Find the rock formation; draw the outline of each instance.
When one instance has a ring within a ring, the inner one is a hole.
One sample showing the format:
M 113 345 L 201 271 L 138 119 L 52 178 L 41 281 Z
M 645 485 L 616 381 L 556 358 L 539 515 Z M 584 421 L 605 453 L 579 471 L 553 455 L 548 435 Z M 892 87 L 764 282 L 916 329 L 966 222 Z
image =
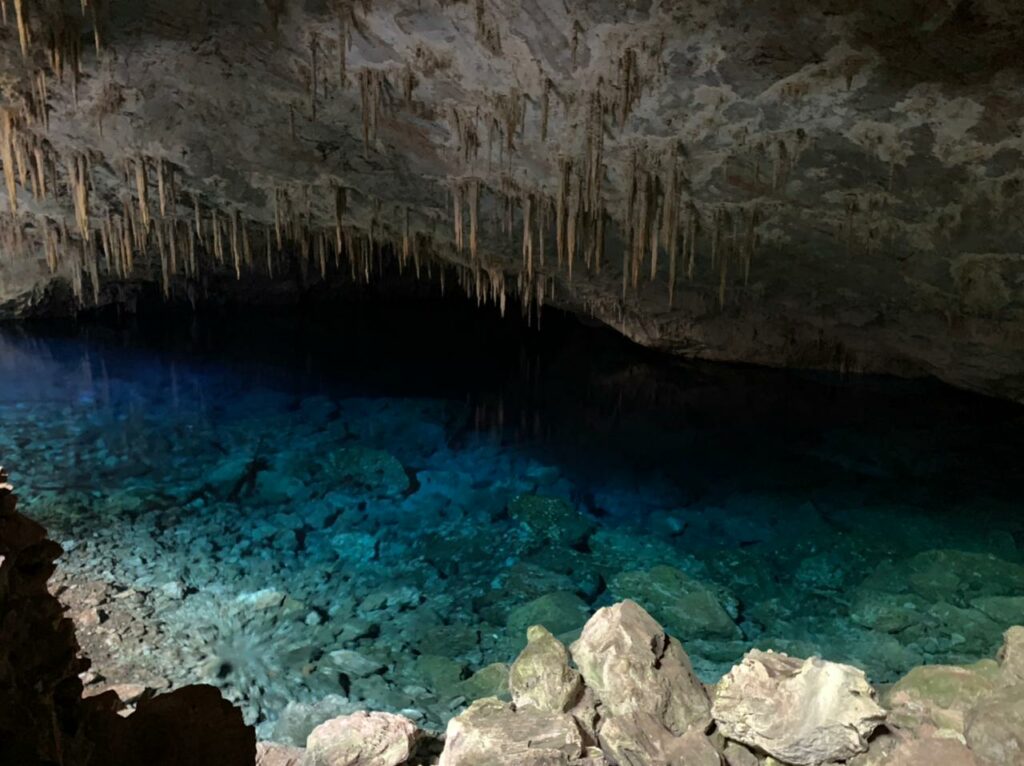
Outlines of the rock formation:
M 1024 395 L 1024 241 L 1017 221 L 1024 194 L 1020 49 L 1024 17 L 1006 0 L 892 3 L 825 0 L 815 3 L 640 2 L 534 3 L 338 0 L 250 2 L 86 0 L 80 3 L 4 0 L 0 44 L 0 156 L 8 201 L 0 230 L 0 314 L 51 313 L 119 301 L 131 305 L 150 288 L 179 301 L 244 293 L 265 301 L 324 283 L 378 281 L 396 269 L 505 307 L 513 297 L 532 316 L 546 303 L 596 317 L 641 343 L 678 354 L 779 365 L 939 376 L 950 383 L 1020 400 Z

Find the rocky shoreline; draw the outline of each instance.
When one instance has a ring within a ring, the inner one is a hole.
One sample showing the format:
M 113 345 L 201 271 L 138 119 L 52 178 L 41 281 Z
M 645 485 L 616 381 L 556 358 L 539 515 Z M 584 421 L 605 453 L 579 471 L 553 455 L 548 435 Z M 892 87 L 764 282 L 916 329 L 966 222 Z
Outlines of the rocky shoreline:
M 5 696 L 0 719 L 0 755 L 17 757 L 16 763 L 136 763 L 140 753 L 174 739 L 202 718 L 201 734 L 170 748 L 177 758 L 187 752 L 203 763 L 255 763 L 265 766 L 641 766 L 756 766 L 846 763 L 855 766 L 1010 766 L 1024 762 L 1024 626 L 1007 630 L 998 658 L 967 666 L 937 665 L 917 667 L 894 684 L 876 690 L 858 668 L 817 658 L 800 659 L 772 651 L 752 650 L 715 685 L 705 685 L 695 676 L 687 652 L 640 606 L 630 599 L 598 610 L 569 647 L 540 624 L 527 627 L 525 647 L 508 669 L 491 668 L 492 697 L 483 692 L 439 734 L 400 714 L 358 710 L 335 716 L 328 705 L 306 709 L 311 730 L 302 747 L 256 739 L 253 730 L 208 687 L 194 686 L 155 696 L 147 683 L 106 686 L 81 658 L 70 624 L 44 586 L 60 547 L 45 539 L 43 528 L 17 513 L 10 485 L 2 483 L 0 490 L 0 619 L 5 639 L 0 657 L 0 688 Z M 17 724 L 48 719 L 57 723 L 49 731 Z M 43 620 L 18 627 L 19 617 L 29 609 Z M 47 679 L 35 673 L 26 681 L 26 666 L 48 669 Z M 96 686 L 82 699 L 83 681 Z

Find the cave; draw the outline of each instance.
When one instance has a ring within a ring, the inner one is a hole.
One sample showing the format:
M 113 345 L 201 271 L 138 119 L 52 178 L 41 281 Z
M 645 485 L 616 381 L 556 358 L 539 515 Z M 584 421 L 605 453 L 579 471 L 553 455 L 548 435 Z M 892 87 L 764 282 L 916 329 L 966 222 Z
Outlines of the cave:
M 1024 750 L 1024 10 L 1016 0 L 562 0 L 0 0 L 0 643 L 0 763 L 21 766 L 184 764 L 287 766 L 1022 766 Z

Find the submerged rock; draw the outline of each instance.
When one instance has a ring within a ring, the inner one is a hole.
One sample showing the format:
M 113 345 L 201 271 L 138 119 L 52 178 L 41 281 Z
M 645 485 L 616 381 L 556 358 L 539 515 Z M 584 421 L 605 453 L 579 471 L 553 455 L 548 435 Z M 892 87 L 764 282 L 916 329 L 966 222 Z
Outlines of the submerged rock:
M 508 704 L 493 698 L 486 698 L 475 702 L 464 712 L 449 722 L 446 734 L 446 743 L 438 766 L 560 766 L 579 763 L 585 755 L 584 744 L 580 730 L 571 715 L 545 712 L 528 707 L 516 711 Z
M 564 645 L 545 628 L 539 625 L 528 628 L 528 644 L 513 664 L 509 674 L 508 683 L 512 698 L 517 708 L 532 707 L 538 710 L 556 713 L 565 713 L 578 701 L 583 689 L 581 675 L 569 667 L 569 654 Z
M 374 713 L 358 712 L 350 715 L 332 719 L 320 725 L 311 732 L 306 742 L 307 754 L 306 766 L 398 766 L 408 761 L 420 736 L 419 728 L 405 717 L 388 713 Z
M 624 572 L 615 576 L 608 585 L 611 591 L 618 599 L 631 599 L 640 604 L 673 635 L 682 638 L 738 638 L 741 632 L 716 597 L 712 590 L 680 570 L 670 566 L 660 565 L 645 571 Z
M 702 727 L 710 722 L 710 704 L 706 691 L 694 675 L 688 657 L 680 644 L 668 636 L 657 622 L 635 602 L 628 600 L 613 606 L 600 609 L 587 623 L 579 640 L 571 646 L 570 652 L 586 684 L 600 700 L 605 716 L 628 716 L 635 713 L 652 715 L 673 734 L 682 735 L 692 726 Z
M 493 663 L 482 668 L 458 684 L 455 690 L 470 701 L 486 697 L 495 697 L 505 700 L 509 699 L 509 677 L 510 667 L 504 663 Z
M 408 491 L 410 484 L 409 478 L 400 462 L 388 452 L 364 447 L 346 447 L 331 453 L 327 458 L 324 469 L 335 483 L 378 496 L 398 496 Z
M 726 737 L 760 749 L 784 762 L 802 766 L 847 759 L 868 749 L 867 738 L 885 719 L 885 711 L 874 701 L 875 693 L 862 672 L 855 668 L 814 658 L 802 660 L 782 654 L 753 650 L 717 684 L 712 710 L 717 726 Z
M 1005 633 L 1002 647 L 999 651 L 998 658 L 1001 668 L 1007 676 L 1017 681 L 1024 682 L 1024 626 L 1012 626 Z
M 541 596 L 511 610 L 507 620 L 507 626 L 518 640 L 532 625 L 542 625 L 554 634 L 559 635 L 578 629 L 586 622 L 590 610 L 586 602 L 571 592 L 560 591 Z
M 526 525 L 535 535 L 553 542 L 569 546 L 581 542 L 588 535 L 593 525 L 578 511 L 564 499 L 534 495 L 519 495 L 511 500 L 508 507 L 509 513 L 512 518 Z

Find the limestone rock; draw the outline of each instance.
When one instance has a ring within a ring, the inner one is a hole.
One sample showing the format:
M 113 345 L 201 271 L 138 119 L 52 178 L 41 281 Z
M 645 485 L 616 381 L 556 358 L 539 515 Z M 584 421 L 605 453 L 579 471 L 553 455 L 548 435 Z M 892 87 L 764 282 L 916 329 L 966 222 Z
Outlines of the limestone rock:
M 655 764 L 690 766 L 721 766 L 722 756 L 698 727 L 692 728 L 682 736 L 673 735 L 656 716 L 648 713 L 634 713 L 624 715 L 613 715 L 602 723 L 599 733 L 601 748 L 621 766 L 648 766 Z
M 973 753 L 986 763 L 994 766 L 1004 764 L 1024 764 L 1024 683 L 1000 689 L 981 700 L 967 715 L 964 734 L 967 744 Z
M 531 708 L 513 711 L 511 706 L 494 698 L 486 698 L 475 702 L 464 712 L 448 723 L 445 747 L 438 766 L 561 766 L 576 763 L 585 755 L 584 744 L 580 731 L 572 717 L 566 714 L 548 713 Z
M 519 495 L 512 499 L 508 507 L 510 516 L 524 524 L 538 537 L 565 545 L 572 545 L 581 541 L 588 535 L 593 526 L 573 506 L 563 499 L 536 495 Z
M 300 766 L 306 752 L 304 748 L 264 741 L 259 741 L 256 746 L 256 757 L 255 766 Z
M 1004 674 L 1024 683 L 1024 626 L 1014 626 L 1005 631 L 1003 643 L 998 655 L 1000 666 Z
M 879 736 L 872 741 L 868 752 L 859 755 L 849 761 L 847 766 L 982 766 L 972 752 L 958 739 L 952 737 L 940 736 L 931 731 L 919 737 L 911 737 L 904 733 Z
M 611 591 L 617 598 L 634 600 L 649 611 L 651 615 L 661 623 L 669 633 L 682 639 L 697 638 L 738 638 L 741 632 L 719 602 L 712 590 L 680 570 L 666 565 L 658 565 L 647 571 L 635 571 L 620 573 L 613 578 L 609 585 Z
M 569 654 L 563 644 L 542 626 L 531 626 L 528 631 L 528 643 L 511 667 L 508 682 L 513 701 L 518 708 L 533 707 L 539 710 L 557 713 L 565 713 L 578 701 L 582 691 L 582 682 L 579 673 L 569 667 Z
M 771 652 L 753 650 L 717 684 L 711 713 L 723 735 L 744 744 L 759 748 L 782 761 L 800 766 L 847 759 L 868 749 L 867 738 L 885 719 L 885 711 L 874 701 L 875 693 L 860 669 L 815 658 L 802 660 Z
M 416 725 L 405 717 L 388 713 L 359 712 L 329 720 L 314 729 L 307 740 L 307 766 L 398 766 L 409 760 L 421 733 Z
M 627 716 L 634 713 L 654 715 L 673 734 L 682 735 L 692 726 L 702 727 L 710 721 L 710 704 L 706 691 L 694 675 L 690 661 L 680 644 L 668 636 L 657 622 L 635 602 L 627 600 L 613 606 L 600 609 L 587 623 L 579 640 L 571 646 L 570 652 L 586 684 L 599 699 L 607 716 Z
M 927 724 L 939 729 L 947 729 L 958 734 L 963 734 L 966 714 L 975 704 L 1002 684 L 998 665 L 993 660 L 984 660 L 969 666 L 936 665 L 915 667 L 887 690 L 884 700 L 890 710 L 889 719 L 892 723 L 907 728 L 916 728 Z

